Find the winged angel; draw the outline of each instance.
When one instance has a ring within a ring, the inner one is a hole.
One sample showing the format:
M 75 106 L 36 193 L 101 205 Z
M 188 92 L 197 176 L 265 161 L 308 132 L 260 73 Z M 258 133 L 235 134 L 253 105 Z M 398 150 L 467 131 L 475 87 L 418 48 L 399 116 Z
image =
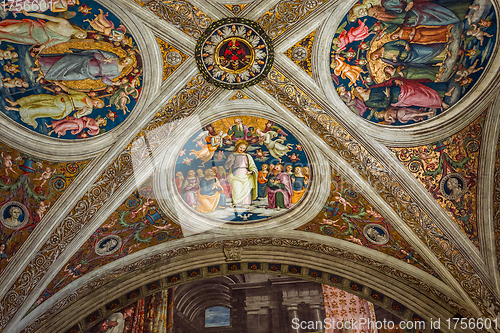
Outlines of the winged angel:
M 197 159 L 203 160 L 202 167 L 207 162 L 212 159 L 215 152 L 219 146 L 223 145 L 222 139 L 229 135 L 222 131 L 216 135 L 211 135 L 209 131 L 203 131 L 192 141 L 197 142 L 197 146 L 201 147 L 201 150 L 197 151 L 192 149 L 190 155 L 195 155 Z
M 257 133 L 259 137 L 263 138 L 263 141 L 260 141 L 261 146 L 263 143 L 267 148 L 272 156 L 277 159 L 281 161 L 281 157 L 285 155 L 294 148 L 290 144 L 284 145 L 284 140 L 280 139 L 277 139 L 273 141 L 271 140 L 279 135 L 277 132 L 273 131 L 264 132 L 259 129 L 258 128 Z

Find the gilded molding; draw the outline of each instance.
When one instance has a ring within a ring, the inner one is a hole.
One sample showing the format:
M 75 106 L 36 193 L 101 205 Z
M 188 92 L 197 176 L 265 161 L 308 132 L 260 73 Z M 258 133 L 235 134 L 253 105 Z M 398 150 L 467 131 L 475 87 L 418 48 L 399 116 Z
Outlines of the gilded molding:
M 495 165 L 494 182 L 493 205 L 493 220 L 495 223 L 494 229 L 495 235 L 497 254 L 497 264 L 500 263 L 500 138 L 499 136 L 497 145 Z

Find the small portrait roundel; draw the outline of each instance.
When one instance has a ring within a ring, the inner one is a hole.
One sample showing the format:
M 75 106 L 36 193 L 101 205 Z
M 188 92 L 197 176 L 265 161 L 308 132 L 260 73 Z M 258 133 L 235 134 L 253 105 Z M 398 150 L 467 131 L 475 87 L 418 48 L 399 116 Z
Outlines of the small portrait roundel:
M 428 0 L 424 1 L 392 0 L 360 0 L 352 7 L 341 22 L 332 40 L 330 63 L 331 78 L 340 98 L 354 114 L 367 120 L 382 125 L 401 126 L 415 124 L 432 118 L 444 112 L 454 105 L 474 87 L 487 67 L 495 48 L 497 27 L 496 11 L 491 0 Z
M 192 136 L 180 150 L 175 169 L 175 185 L 181 200 L 193 210 L 212 219 L 242 223 L 270 218 L 286 212 L 295 206 L 307 195 L 311 181 L 308 158 L 304 147 L 293 134 L 280 124 L 262 118 L 250 116 L 240 116 L 225 118 L 208 124 Z
M 467 191 L 467 182 L 465 178 L 462 174 L 458 173 L 451 173 L 442 178 L 440 185 L 440 191 L 444 198 L 454 201 L 459 199 L 464 196 Z
M 122 240 L 119 236 L 115 235 L 108 235 L 100 240 L 97 244 L 95 250 L 96 254 L 103 256 L 111 254 L 119 250 L 122 244 Z
M 14 201 L 10 201 L 2 206 L 0 209 L 0 220 L 4 226 L 10 229 L 19 229 L 23 227 L 28 223 L 29 219 L 29 213 L 27 208 L 21 203 Z
M 386 244 L 389 240 L 389 236 L 388 232 L 385 227 L 382 226 L 378 224 L 369 224 L 364 227 L 363 232 L 366 238 L 367 239 L 372 243 L 380 245 Z

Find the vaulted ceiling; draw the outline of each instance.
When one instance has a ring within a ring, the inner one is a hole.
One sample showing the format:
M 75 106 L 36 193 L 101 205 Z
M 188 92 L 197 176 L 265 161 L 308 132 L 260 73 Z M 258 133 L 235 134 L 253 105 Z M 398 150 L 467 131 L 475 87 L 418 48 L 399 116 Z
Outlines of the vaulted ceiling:
M 401 317 L 418 316 L 426 320 L 456 316 L 497 318 L 500 308 L 500 278 L 497 260 L 500 253 L 500 117 L 498 45 L 491 45 L 491 59 L 481 64 L 484 68 L 470 88 L 450 108 L 429 119 L 400 126 L 381 124 L 363 118 L 346 104 L 332 78 L 332 42 L 354 1 L 316 0 L 135 0 L 86 2 L 87 7 L 100 6 L 110 12 L 116 26 L 120 23 L 126 27 L 126 41 L 108 32 L 103 42 L 93 21 L 94 44 L 118 39 L 118 47 L 135 60 L 129 80 L 139 79 L 139 85 L 117 84 L 130 104 L 128 113 L 115 99 L 100 111 L 107 120 L 106 131 L 97 135 L 58 137 L 47 130 L 30 127 L 12 113 L 0 113 L 0 148 L 3 158 L 0 181 L 2 240 L 7 247 L 0 268 L 0 332 L 64 332 L 72 328 L 83 329 L 92 326 L 88 316 L 97 311 L 102 318 L 110 311 L 105 305 L 117 298 L 124 304 L 157 288 L 150 288 L 154 282 L 165 288 L 198 278 L 250 272 L 287 274 L 347 289 L 376 303 L 380 293 L 409 309 Z M 231 125 L 235 117 L 270 120 L 301 144 L 312 176 L 302 200 L 285 212 L 262 219 L 234 222 L 198 213 L 186 205 L 175 185 L 175 171 L 185 157 L 181 151 L 203 127 L 224 119 Z M 268 38 L 267 70 L 255 85 L 210 80 L 200 69 L 200 56 L 194 52 L 210 24 L 232 16 L 256 22 Z M 25 210 L 23 227 L 7 225 L 13 201 Z M 455 198 L 451 190 L 442 190 L 451 174 L 464 185 Z M 385 240 L 368 239 L 366 225 L 374 225 L 385 230 Z M 98 252 L 104 237 L 120 242 L 119 251 Z M 97 7 L 85 14 L 80 0 L 78 17 L 92 19 L 99 14 Z

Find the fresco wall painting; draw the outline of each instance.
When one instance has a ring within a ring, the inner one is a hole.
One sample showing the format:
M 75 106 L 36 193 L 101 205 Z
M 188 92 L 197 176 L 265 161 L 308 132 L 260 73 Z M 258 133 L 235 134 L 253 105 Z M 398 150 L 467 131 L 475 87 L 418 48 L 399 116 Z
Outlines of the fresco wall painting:
M 28 12 L 20 10 L 15 2 L 9 2 L 4 11 L 0 11 L 0 89 L 0 110 L 14 121 L 37 133 L 63 139 L 80 139 L 96 136 L 112 129 L 124 121 L 134 107 L 141 91 L 142 62 L 140 53 L 128 30 L 117 17 L 95 1 L 89 0 L 81 3 L 73 0 L 67 1 L 58 0 L 52 2 L 53 8 Z
M 194 210 L 211 218 L 238 222 L 265 219 L 288 210 L 298 203 L 306 194 L 312 176 L 310 171 L 305 149 L 299 141 L 288 131 L 280 125 L 265 119 L 249 116 L 224 118 L 206 126 L 191 137 L 181 150 L 175 168 L 175 185 L 184 202 Z
M 73 182 L 82 169 L 87 165 L 88 161 L 72 163 L 62 163 L 43 161 L 17 151 L 0 143 L 0 249 L 0 274 L 40 221 L 50 210 L 69 185 Z
M 430 119 L 444 112 L 456 103 L 473 88 L 487 66 L 495 46 L 497 26 L 496 14 L 493 4 L 488 0 L 362 0 L 355 4 L 342 21 L 332 42 L 331 63 L 331 76 L 340 97 L 353 113 L 377 124 L 398 126 L 409 125 Z
M 484 113 L 470 125 L 456 134 L 443 140 L 424 146 L 405 148 L 389 148 L 407 168 L 425 187 L 434 198 L 463 231 L 475 246 L 479 248 L 477 217 L 477 187 L 480 149 L 486 112 Z
M 89 239 L 73 256 L 66 265 L 56 276 L 39 297 L 36 303 L 32 306 L 31 311 L 39 305 L 64 287 L 80 277 L 94 270 L 118 259 L 146 248 L 152 246 L 183 237 L 181 228 L 174 223 L 169 221 L 159 208 L 154 197 L 152 186 L 152 177 L 151 177 L 136 190 L 129 197 L 93 234 Z
M 336 171 L 332 169 L 331 193 L 321 212 L 312 220 L 306 224 L 296 229 L 333 237 L 344 240 L 390 255 L 416 267 L 436 277 L 439 277 L 433 270 L 390 224 L 363 196 Z

